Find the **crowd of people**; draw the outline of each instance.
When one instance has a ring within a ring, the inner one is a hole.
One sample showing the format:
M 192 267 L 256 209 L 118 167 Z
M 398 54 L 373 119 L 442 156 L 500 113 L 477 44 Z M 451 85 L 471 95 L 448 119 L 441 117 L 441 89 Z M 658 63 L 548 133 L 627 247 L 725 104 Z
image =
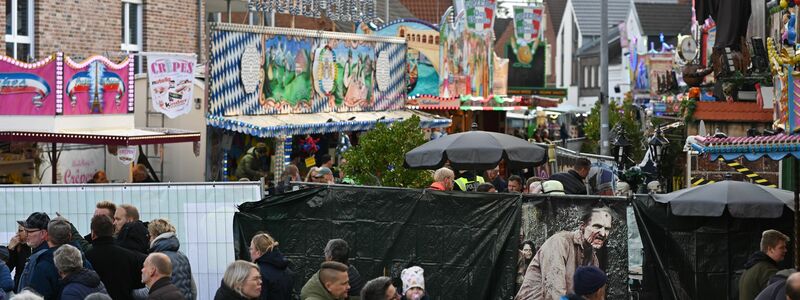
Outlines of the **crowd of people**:
M 435 171 L 433 175 L 433 182 L 428 189 L 445 191 L 450 190 L 462 191 L 493 192 L 562 195 L 568 194 L 583 195 L 587 194 L 586 178 L 588 177 L 591 167 L 591 162 L 587 159 L 581 158 L 576 160 L 574 167 L 566 172 L 553 174 L 546 180 L 535 176 L 531 176 L 525 180 L 519 175 L 510 175 L 505 181 L 499 174 L 499 166 L 486 171 L 486 177 L 477 175 L 472 171 L 462 171 L 456 177 L 456 172 L 448 167 L 444 167 Z
M 82 236 L 68 219 L 59 215 L 53 219 L 45 212 L 33 212 L 27 219 L 18 221 L 18 230 L 6 246 L 0 246 L 0 300 L 11 299 L 20 300 L 39 299 L 52 300 L 115 299 L 197 299 L 198 293 L 189 259 L 181 250 L 176 228 L 169 220 L 159 218 L 144 222 L 140 219 L 138 209 L 130 204 L 117 205 L 107 200 L 96 204 L 88 235 Z M 239 260 L 232 263 L 226 269 L 214 299 L 296 299 L 296 295 L 303 299 L 427 299 L 422 268 L 414 265 L 401 273 L 402 289 L 395 288 L 392 281 L 383 276 L 367 281 L 349 261 L 351 250 L 347 242 L 341 239 L 331 239 L 324 249 L 325 261 L 299 292 L 294 289 L 297 276 L 292 269 L 290 261 L 279 251 L 279 242 L 267 233 L 259 232 L 252 237 L 249 249 L 250 261 Z

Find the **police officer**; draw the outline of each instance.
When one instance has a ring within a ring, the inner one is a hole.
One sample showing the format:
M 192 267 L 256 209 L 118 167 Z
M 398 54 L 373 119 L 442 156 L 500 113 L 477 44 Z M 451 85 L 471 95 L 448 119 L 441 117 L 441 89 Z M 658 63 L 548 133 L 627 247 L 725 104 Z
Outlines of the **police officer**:
M 459 178 L 454 181 L 455 185 L 454 186 L 454 190 L 465 191 L 476 191 L 479 185 L 485 182 L 484 178 L 480 176 L 475 175 L 470 171 L 465 171 L 461 173 Z

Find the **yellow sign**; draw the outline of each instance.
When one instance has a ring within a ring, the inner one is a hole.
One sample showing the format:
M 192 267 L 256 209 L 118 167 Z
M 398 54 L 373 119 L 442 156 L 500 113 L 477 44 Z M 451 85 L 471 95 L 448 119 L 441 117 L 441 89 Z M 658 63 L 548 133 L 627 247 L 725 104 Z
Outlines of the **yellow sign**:
M 312 156 L 305 159 L 305 163 L 306 167 L 314 167 L 316 165 L 316 161 L 314 156 Z

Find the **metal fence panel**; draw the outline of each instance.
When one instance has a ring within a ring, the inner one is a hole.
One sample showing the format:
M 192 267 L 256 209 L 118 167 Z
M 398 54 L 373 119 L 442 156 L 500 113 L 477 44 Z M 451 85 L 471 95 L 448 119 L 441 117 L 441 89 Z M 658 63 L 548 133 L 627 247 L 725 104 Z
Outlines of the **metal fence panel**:
M 17 230 L 16 220 L 24 220 L 31 212 L 44 211 L 53 218 L 59 213 L 69 219 L 76 227 L 81 234 L 89 234 L 90 224 L 96 202 L 108 200 L 118 205 L 125 203 L 134 205 L 138 208 L 141 220 L 148 221 L 157 218 L 166 218 L 175 225 L 181 245 L 180 251 L 187 255 L 192 267 L 192 272 L 198 288 L 198 299 L 212 299 L 227 265 L 234 260 L 232 228 L 233 217 L 237 205 L 244 202 L 257 201 L 262 198 L 262 185 L 256 182 L 232 182 L 228 183 L 182 183 L 75 185 L 22 185 L 0 186 L 0 243 L 7 243 Z

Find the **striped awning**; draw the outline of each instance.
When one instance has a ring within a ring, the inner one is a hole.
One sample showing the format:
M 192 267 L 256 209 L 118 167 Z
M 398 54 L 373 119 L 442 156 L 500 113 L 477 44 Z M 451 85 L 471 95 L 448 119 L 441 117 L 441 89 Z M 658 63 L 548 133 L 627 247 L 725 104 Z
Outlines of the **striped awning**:
M 207 125 L 214 127 L 260 137 L 274 137 L 292 135 L 317 134 L 339 132 L 362 131 L 372 129 L 379 123 L 391 123 L 411 118 L 415 115 L 421 117 L 420 128 L 438 128 L 450 126 L 451 119 L 411 110 L 398 110 L 394 111 L 337 113 L 292 114 L 245 116 L 207 116 Z
M 800 158 L 800 135 L 789 135 L 780 134 L 771 136 L 743 137 L 734 137 L 720 138 L 692 136 L 687 141 L 687 145 L 702 154 L 708 155 L 710 159 L 714 160 L 721 157 L 727 160 L 732 160 L 741 157 L 751 161 L 759 159 L 766 156 L 774 160 L 780 160 L 790 155 Z

